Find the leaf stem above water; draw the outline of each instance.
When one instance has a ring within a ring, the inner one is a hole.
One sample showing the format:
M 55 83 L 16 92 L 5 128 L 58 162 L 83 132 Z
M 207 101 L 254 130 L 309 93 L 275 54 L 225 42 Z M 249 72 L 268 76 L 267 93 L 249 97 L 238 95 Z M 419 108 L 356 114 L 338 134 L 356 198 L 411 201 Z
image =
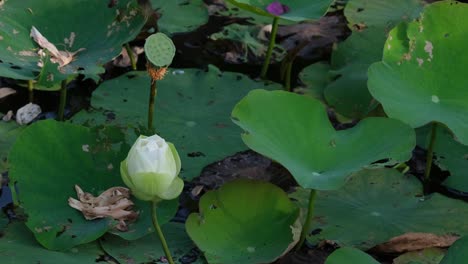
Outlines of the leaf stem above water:
M 166 256 L 167 260 L 169 264 L 174 264 L 174 262 L 172 256 L 170 252 L 166 241 L 162 231 L 158 222 L 157 215 L 157 203 L 155 202 L 151 202 L 152 218 L 153 225 L 157 233 Z
M 317 192 L 313 189 L 311 189 L 310 192 L 308 208 L 307 215 L 301 233 L 300 239 L 297 245 L 296 246 L 296 250 L 299 250 L 302 246 L 309 232 L 312 222 L 313 213 L 315 204 L 315 200 Z
M 148 110 L 148 130 L 151 131 L 153 130 L 153 120 L 155 105 L 155 99 L 157 92 L 156 80 L 151 79 L 153 80 L 151 80 L 150 92 Z
M 424 176 L 426 182 L 430 181 L 430 176 L 433 159 L 434 146 L 436 141 L 437 131 L 437 126 L 438 126 L 436 122 L 432 122 L 431 126 L 430 139 L 429 144 L 427 148 L 426 161 L 425 175 Z
M 260 77 L 263 79 L 265 79 L 269 66 L 272 54 L 273 49 L 275 45 L 275 41 L 278 27 L 279 19 L 280 18 L 275 16 L 273 20 L 272 31 L 271 31 L 269 44 L 264 63 L 262 67 Z

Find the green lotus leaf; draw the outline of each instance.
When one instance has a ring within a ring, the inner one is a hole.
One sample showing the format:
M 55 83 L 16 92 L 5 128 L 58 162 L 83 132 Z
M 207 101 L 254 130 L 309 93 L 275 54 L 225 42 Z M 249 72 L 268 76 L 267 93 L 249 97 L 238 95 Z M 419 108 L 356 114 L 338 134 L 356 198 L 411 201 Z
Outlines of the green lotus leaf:
M 447 179 L 444 180 L 443 185 L 462 192 L 468 192 L 468 178 L 466 174 L 468 170 L 468 146 L 462 145 L 453 138 L 453 134 L 447 129 L 439 124 L 436 131 L 436 139 L 433 150 L 434 152 L 435 163 L 444 171 L 448 171 L 450 174 Z M 417 130 L 418 140 L 418 145 L 425 149 L 427 148 L 430 140 L 430 136 L 431 126 L 426 126 Z
M 349 247 L 345 247 L 336 250 L 326 259 L 325 264 L 344 264 L 349 263 L 370 264 L 379 264 L 379 262 L 378 262 L 369 255 L 357 249 Z
M 152 6 L 155 9 L 162 15 L 158 20 L 158 26 L 161 31 L 167 34 L 181 33 L 191 31 L 208 22 L 209 17 L 208 10 L 202 0 L 175 0 L 169 1 L 151 0 Z
M 238 103 L 232 113 L 232 120 L 246 131 L 241 138 L 251 149 L 280 163 L 287 168 L 302 187 L 323 190 L 337 189 L 344 185 L 349 175 L 379 160 L 388 159 L 390 163 L 408 160 L 415 145 L 415 131 L 408 126 L 397 120 L 385 118 L 368 118 L 363 120 L 354 127 L 346 130 L 336 131 L 329 121 L 325 107 L 318 101 L 312 98 L 282 91 L 269 92 L 264 90 L 254 90 Z
M 23 126 L 19 126 L 16 122 L 10 121 L 12 122 L 6 122 L 0 121 L 0 136 L 1 134 L 0 141 L 0 174 L 8 169 L 8 164 L 7 157 L 10 149 L 14 142 L 16 138 L 21 132 L 25 127 Z
M 307 0 L 291 0 L 289 1 L 283 1 L 282 5 L 283 4 L 288 6 L 289 11 L 279 16 L 280 18 L 293 21 L 300 22 L 300 21 L 318 19 L 324 15 L 333 1 L 329 0 L 316 0 L 312 2 Z M 260 15 L 264 16 L 275 17 L 271 14 L 266 10 L 267 5 L 275 1 L 251 0 L 229 0 L 227 1 L 241 8 Z
M 443 258 L 445 254 L 445 250 L 444 249 L 436 248 L 427 248 L 419 251 L 415 251 L 407 252 L 399 256 L 393 260 L 393 264 L 439 264 Z
M 34 237 L 28 229 L 22 222 L 10 223 L 0 239 L 0 257 L 3 263 L 39 263 L 60 264 L 67 263 L 72 264 L 95 263 L 96 259 L 100 256 L 104 254 L 97 243 L 91 243 L 73 248 L 63 252 L 52 251 L 43 248 L 35 241 Z
M 108 235 L 104 236 L 100 243 L 105 251 L 107 253 L 121 263 L 156 263 L 166 256 L 165 255 L 160 240 L 156 234 L 150 234 L 140 239 L 131 241 L 125 240 L 113 235 Z M 161 228 L 167 240 L 168 246 L 171 251 L 175 263 L 179 264 L 188 263 L 183 261 L 184 255 L 190 255 L 191 251 L 196 248 L 196 247 L 186 232 L 184 224 L 176 223 L 168 223 Z M 196 261 L 190 261 L 190 263 L 197 264 L 203 264 L 207 262 L 202 257 L 198 257 Z
M 246 149 L 239 136 L 241 130 L 230 121 L 230 113 L 235 104 L 253 88 L 260 87 L 267 89 L 281 89 L 281 86 L 276 84 L 266 85 L 262 82 L 256 82 L 244 75 L 236 73 L 222 72 L 211 66 L 208 71 L 196 69 L 171 69 L 164 79 L 157 82 L 156 108 L 153 122 L 159 135 L 171 142 L 176 146 L 182 162 L 181 178 L 188 179 L 198 176 L 202 169 L 207 165 Z M 110 123 L 125 127 L 129 126 L 135 128 L 146 127 L 147 121 L 147 113 L 150 79 L 145 72 L 133 72 L 104 83 L 93 93 L 91 104 L 97 110 L 89 112 L 84 111 L 73 118 L 73 122 L 90 125 Z M 129 144 L 133 144 L 135 137 L 130 140 Z
M 383 29 L 387 32 L 397 24 L 402 21 L 408 21 L 419 16 L 420 13 L 425 2 L 420 0 L 396 0 L 392 1 L 380 0 L 350 0 L 345 7 L 344 14 L 350 24 L 350 28 L 357 27 L 361 28 L 366 27 L 374 27 Z
M 152 226 L 150 204 L 134 199 L 135 207 L 139 212 L 139 217 L 137 221 L 129 226 L 129 231 L 125 232 L 112 231 L 115 223 L 109 218 L 86 221 L 82 213 L 72 208 L 68 204 L 69 197 L 77 198 L 74 186 L 79 185 L 83 191 L 91 193 L 96 196 L 111 187 L 120 186 L 125 186 L 120 177 L 119 165 L 121 161 L 125 159 L 130 147 L 125 141 L 123 132 L 116 128 L 106 127 L 92 130 L 88 128 L 70 124 L 48 120 L 34 123 L 23 131 L 17 139 L 10 152 L 9 156 L 11 181 L 16 182 L 20 193 L 15 193 L 28 216 L 26 224 L 33 233 L 40 244 L 49 249 L 58 250 L 66 250 L 78 245 L 93 241 L 109 231 L 128 239 L 135 239 L 143 236 L 153 231 Z M 177 209 L 178 202 L 160 203 L 160 217 L 163 223 L 168 222 L 174 215 Z
M 384 168 L 373 170 L 363 170 L 353 175 L 345 186 L 339 190 L 333 191 L 321 191 L 317 193 L 313 221 L 311 225 L 311 234 L 307 239 L 312 244 L 317 244 L 324 240 L 331 240 L 342 246 L 351 246 L 363 250 L 367 250 L 379 244 L 386 242 L 392 238 L 410 232 L 432 233 L 438 235 L 463 235 L 468 234 L 468 227 L 465 223 L 468 216 L 468 205 L 462 201 L 448 198 L 437 193 L 424 197 L 422 185 L 416 177 L 409 175 L 404 175 L 393 169 Z M 299 202 L 301 208 L 305 211 L 308 207 L 309 189 L 299 189 L 289 196 Z
M 346 6 L 344 11 L 353 32 L 345 41 L 339 44 L 332 54 L 330 76 L 331 81 L 325 89 L 325 96 L 327 103 L 331 106 L 340 114 L 347 117 L 360 119 L 366 116 L 377 106 L 377 102 L 373 98 L 369 92 L 367 84 L 368 78 L 367 72 L 370 65 L 381 60 L 384 46 L 389 30 L 400 22 L 410 20 L 417 17 L 421 11 L 423 6 L 423 2 L 419 0 L 399 0 L 390 2 L 381 0 L 350 0 Z
M 332 54 L 330 71 L 328 78 L 332 80 L 324 89 L 324 95 L 328 105 L 334 108 L 338 113 L 347 117 L 356 118 L 363 118 L 376 107 L 377 103 L 369 93 L 367 85 L 367 71 L 370 65 L 375 62 L 380 60 L 382 56 L 382 47 L 385 41 L 385 33 L 380 28 L 369 28 L 361 32 L 356 31 L 343 42 L 338 45 Z
M 385 45 L 382 62 L 374 63 L 369 70 L 369 90 L 376 99 L 381 102 L 385 111 L 390 117 L 402 120 L 414 127 L 420 127 L 430 122 L 436 121 L 445 124 L 454 134 L 458 141 L 468 146 L 468 95 L 467 82 L 464 75 L 465 66 L 468 62 L 468 55 L 464 44 L 468 37 L 468 25 L 465 20 L 468 15 L 468 4 L 452 1 L 442 1 L 427 6 L 419 20 L 409 23 L 402 23 L 391 31 Z
M 270 263 L 287 251 L 288 247 L 298 241 L 298 236 L 301 228 L 295 226 L 299 211 L 289 199 L 284 191 L 271 183 L 241 179 L 233 181 L 224 185 L 218 190 L 209 191 L 201 197 L 199 207 L 201 212 L 191 214 L 186 221 L 186 228 L 189 235 L 195 243 L 204 253 L 208 263 L 243 263 L 247 264 L 264 263 Z
M 308 66 L 302 70 L 299 74 L 300 80 L 305 84 L 305 88 L 299 88 L 299 90 L 304 92 L 304 94 L 311 96 L 316 99 L 321 100 L 319 101 L 324 101 L 324 95 L 323 95 L 325 87 L 329 82 L 328 73 L 330 69 L 330 65 L 325 63 L 320 62 Z
M 108 8 L 108 1 L 80 0 L 46 0 L 42 1 L 28 0 L 21 1 L 7 0 L 0 4 L 0 76 L 24 80 L 33 80 L 45 75 L 47 80 L 52 80 L 56 83 L 73 75 L 84 74 L 92 77 L 104 72 L 103 64 L 120 54 L 123 44 L 135 38 L 146 21 L 136 0 L 119 0 L 115 6 Z M 49 41 L 56 46 L 59 51 L 78 52 L 73 57 L 73 61 L 57 70 L 58 64 L 42 68 L 37 65 L 40 59 L 37 54 L 39 45 L 29 36 L 33 26 Z M 43 82 L 45 86 L 36 88 L 45 89 L 57 89 L 51 83 Z
M 464 236 L 456 241 L 449 249 L 447 253 L 440 263 L 441 264 L 452 264 L 465 263 L 468 258 L 468 236 Z

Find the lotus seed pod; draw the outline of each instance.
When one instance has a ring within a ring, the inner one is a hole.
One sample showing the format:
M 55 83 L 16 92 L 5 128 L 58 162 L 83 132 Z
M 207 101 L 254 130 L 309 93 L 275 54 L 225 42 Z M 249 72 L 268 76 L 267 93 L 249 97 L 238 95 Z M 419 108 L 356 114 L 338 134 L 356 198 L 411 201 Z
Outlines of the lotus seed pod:
M 175 46 L 172 41 L 169 37 L 162 33 L 157 33 L 152 35 L 147 38 L 144 47 L 146 56 L 149 61 L 155 66 L 160 67 L 169 66 L 172 62 L 175 55 Z

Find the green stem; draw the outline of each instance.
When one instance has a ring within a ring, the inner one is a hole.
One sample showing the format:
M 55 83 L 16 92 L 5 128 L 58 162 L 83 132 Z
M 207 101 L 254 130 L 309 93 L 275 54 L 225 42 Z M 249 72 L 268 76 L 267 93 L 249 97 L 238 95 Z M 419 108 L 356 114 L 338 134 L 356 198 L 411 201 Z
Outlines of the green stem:
M 150 202 L 153 204 L 151 205 L 152 211 L 152 219 L 153 225 L 156 231 L 160 240 L 168 262 L 170 264 L 174 264 L 171 253 L 170 252 L 167 243 L 165 239 L 162 231 L 159 225 L 157 217 L 157 203 L 155 202 Z
M 34 85 L 33 80 L 28 80 L 28 81 L 29 101 L 31 103 L 33 103 L 34 99 Z
M 425 181 L 428 182 L 430 178 L 430 174 L 433 160 L 433 152 L 436 139 L 437 129 L 437 124 L 436 122 L 432 122 L 431 129 L 430 140 L 429 144 L 427 148 L 426 160 L 425 177 Z
M 149 99 L 148 114 L 148 130 L 151 131 L 153 130 L 153 120 L 155 105 L 155 99 L 157 92 L 156 80 L 151 80 L 150 95 Z
M 126 42 L 125 47 L 126 51 L 131 63 L 132 70 L 136 71 L 137 69 L 136 61 L 134 55 L 134 54 L 129 44 L 127 43 Z
M 66 103 L 67 95 L 67 90 L 66 85 L 67 87 L 67 82 L 68 81 L 64 80 L 61 82 L 60 97 L 58 113 L 58 119 L 59 121 L 63 121 L 64 119 L 64 115 Z
M 285 80 L 285 90 L 289 92 L 292 92 L 291 81 L 291 76 L 293 61 L 289 61 L 287 64 Z
M 314 209 L 316 194 L 317 194 L 316 190 L 312 189 L 311 189 L 309 198 L 309 202 L 307 214 L 306 218 L 301 234 L 300 239 L 297 245 L 296 246 L 296 250 L 299 250 L 302 246 L 305 241 L 306 238 L 310 229 L 312 222 L 312 218 Z
M 261 71 L 260 77 L 263 79 L 265 79 L 268 69 L 270 62 L 273 49 L 275 45 L 275 40 L 277 32 L 279 20 L 279 18 L 275 16 L 273 20 L 272 30 L 270 35 L 270 39 L 268 48 L 264 63 L 262 68 Z

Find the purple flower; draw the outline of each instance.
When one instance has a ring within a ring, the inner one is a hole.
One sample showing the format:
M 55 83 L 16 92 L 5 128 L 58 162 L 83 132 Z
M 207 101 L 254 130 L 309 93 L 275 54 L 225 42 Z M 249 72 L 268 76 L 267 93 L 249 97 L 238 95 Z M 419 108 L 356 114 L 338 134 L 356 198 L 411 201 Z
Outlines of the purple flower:
M 266 7 L 266 10 L 271 14 L 277 16 L 279 16 L 289 11 L 289 7 L 285 5 L 284 5 L 278 1 L 274 1 Z

